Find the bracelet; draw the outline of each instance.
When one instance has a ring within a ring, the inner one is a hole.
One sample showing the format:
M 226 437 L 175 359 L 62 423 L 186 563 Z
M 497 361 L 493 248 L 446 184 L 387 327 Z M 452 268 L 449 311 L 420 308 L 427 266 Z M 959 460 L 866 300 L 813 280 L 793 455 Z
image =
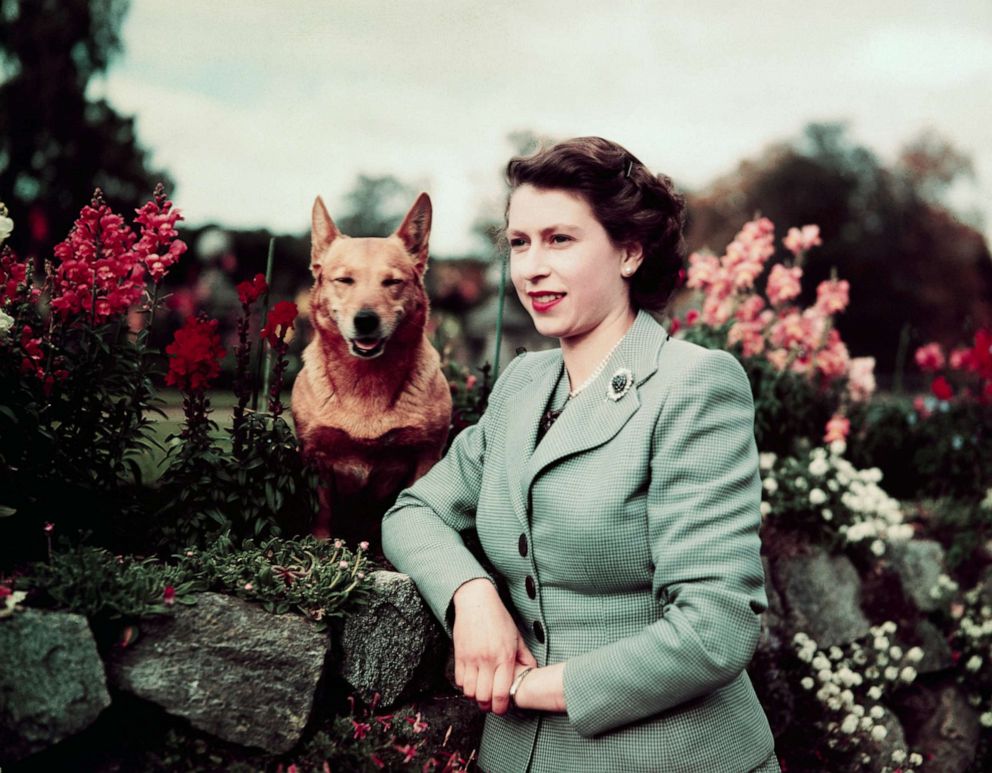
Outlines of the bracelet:
M 533 667 L 528 667 L 519 673 L 512 683 L 509 690 L 509 698 L 511 705 L 515 708 L 517 708 L 516 699 L 516 694 L 525 676 L 533 670 Z

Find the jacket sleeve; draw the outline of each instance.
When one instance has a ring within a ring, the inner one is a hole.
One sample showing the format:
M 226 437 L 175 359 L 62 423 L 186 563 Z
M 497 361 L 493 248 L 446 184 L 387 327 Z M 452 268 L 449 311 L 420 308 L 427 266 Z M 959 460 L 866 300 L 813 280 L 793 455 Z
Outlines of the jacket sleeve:
M 428 473 L 400 493 L 395 504 L 385 513 L 382 524 L 383 553 L 397 568 L 411 577 L 434 614 L 451 637 L 453 621 L 452 597 L 459 586 L 471 579 L 480 578 L 494 579 L 466 546 L 460 533 L 475 528 L 475 516 L 485 460 L 487 430 L 511 372 L 524 357 L 519 356 L 512 361 L 494 386 L 489 399 L 489 406 L 477 424 L 463 429 L 452 443 L 446 455 L 433 466 Z
M 726 351 L 708 351 L 672 384 L 654 428 L 647 505 L 648 530 L 653 564 L 652 592 L 659 607 L 659 619 L 633 635 L 565 661 L 564 692 L 569 719 L 579 734 L 587 738 L 650 716 L 728 684 L 743 671 L 753 656 L 759 633 L 759 615 L 767 606 L 759 538 L 761 489 L 753 430 L 754 410 L 749 381 L 740 363 Z

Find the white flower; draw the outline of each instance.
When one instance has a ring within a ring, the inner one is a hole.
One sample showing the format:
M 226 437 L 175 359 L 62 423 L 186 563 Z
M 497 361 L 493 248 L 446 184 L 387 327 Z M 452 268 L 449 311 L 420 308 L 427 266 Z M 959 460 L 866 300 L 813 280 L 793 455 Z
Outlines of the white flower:
M 770 514 L 772 509 L 770 503 L 766 501 L 762 501 L 759 507 L 760 513 L 762 517 L 766 517 Z
M 980 716 L 980 722 L 982 726 L 987 727 L 992 727 L 992 711 L 985 711 Z
M 818 654 L 812 661 L 812 667 L 817 670 L 830 669 L 831 665 L 829 660 L 822 654 Z
M 881 626 L 883 633 L 887 634 L 891 634 L 895 633 L 897 629 L 897 625 L 893 621 L 889 620 L 884 622 Z
M 813 488 L 809 494 L 809 500 L 812 505 L 817 506 L 826 502 L 828 497 L 820 488 Z
M 874 725 L 874 722 L 872 718 L 868 716 L 863 716 L 865 717 L 861 717 L 859 724 L 860 728 L 865 731 L 870 731 Z
M 885 669 L 884 674 L 885 678 L 890 681 L 895 681 L 899 676 L 899 669 L 894 666 L 890 666 Z
M 4 215 L 0 215 L 0 242 L 2 242 L 8 238 L 12 232 L 14 227 L 14 223 L 12 219 Z
M 12 327 L 13 327 L 15 320 L 0 309 L 0 338 L 3 338 Z
M 903 657 L 903 653 L 902 648 L 896 645 L 890 648 L 890 655 L 894 660 L 898 660 Z
M 822 516 L 825 521 L 831 521 L 833 517 L 832 511 L 828 508 L 824 508 L 822 511 Z
M 916 679 L 917 673 L 915 669 L 910 666 L 905 666 L 901 671 L 899 675 L 900 679 L 906 683 L 910 683 Z
M 886 737 L 887 733 L 887 728 L 883 725 L 875 725 L 871 730 L 871 736 L 873 740 L 877 741 L 881 741 Z
M 876 556 L 880 556 L 884 555 L 886 549 L 883 541 L 878 539 L 874 539 L 870 546 L 871 552 Z
M 829 648 L 829 658 L 835 661 L 840 660 L 843 656 L 843 651 L 838 646 L 834 645 Z
M 909 764 L 917 766 L 923 763 L 923 757 L 918 753 L 914 752 L 909 755 Z
M 855 705 L 851 707 L 851 712 L 860 718 L 860 717 L 864 716 L 865 712 L 864 706 L 859 704 L 855 704 Z
M 835 479 L 831 479 L 827 481 L 827 488 L 833 492 L 837 492 L 840 487 L 839 483 Z
M 917 663 L 923 659 L 924 653 L 922 649 L 917 646 L 913 646 L 906 654 L 907 659 L 911 662 Z
M 808 676 L 802 679 L 800 683 L 804 689 L 809 690 L 813 688 L 815 684 L 814 680 Z
M 831 454 L 834 456 L 843 456 L 846 450 L 846 443 L 842 440 L 835 440 L 829 446 Z
M 878 636 L 874 641 L 874 649 L 882 651 L 889 649 L 889 640 L 884 636 Z
M 827 707 L 834 711 L 837 711 L 841 708 L 842 704 L 840 699 L 836 697 L 830 697 L 827 701 Z
M 966 663 L 966 669 L 973 672 L 977 672 L 981 667 L 983 661 L 981 657 L 977 655 L 973 655 Z
M 992 488 L 989 488 L 986 493 L 985 497 L 979 506 L 983 509 L 992 510 Z
M 856 730 L 858 726 L 858 718 L 852 714 L 848 714 L 843 721 L 841 725 L 841 731 L 847 734 L 853 734 Z
M 778 484 L 775 478 L 769 477 L 764 480 L 762 484 L 765 490 L 770 494 L 774 494 L 778 489 Z
M 829 463 L 822 456 L 818 456 L 810 463 L 808 468 L 810 473 L 815 476 L 821 477 L 829 471 L 830 467 Z
M 871 707 L 869 712 L 871 717 L 875 719 L 881 719 L 884 715 L 884 710 L 880 705 L 875 705 Z
M 759 466 L 761 470 L 768 470 L 772 469 L 777 459 L 776 453 L 759 453 Z
M 898 764 L 903 762 L 906 758 L 906 752 L 902 749 L 895 749 L 892 753 L 891 758 L 894 763 Z
M 821 682 L 829 682 L 831 678 L 831 672 L 827 669 L 823 669 L 818 672 L 817 677 Z
M 803 490 L 807 488 L 808 484 L 806 480 L 802 476 L 797 476 L 794 481 L 794 484 L 797 489 Z

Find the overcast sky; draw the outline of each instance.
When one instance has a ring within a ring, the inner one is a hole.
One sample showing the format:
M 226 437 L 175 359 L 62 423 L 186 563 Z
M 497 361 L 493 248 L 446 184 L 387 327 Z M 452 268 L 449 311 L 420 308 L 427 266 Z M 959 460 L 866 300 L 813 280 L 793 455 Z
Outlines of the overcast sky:
M 92 88 L 123 113 L 136 116 L 139 139 L 178 183 L 173 196 L 192 226 L 209 222 L 295 233 L 306 231 L 314 195 L 322 194 L 334 216 L 358 173 L 390 174 L 430 192 L 435 208 L 432 252 L 451 255 L 474 249 L 471 222 L 484 207 L 500 206 L 502 167 L 513 151 L 506 135 L 517 129 L 559 137 L 597 134 L 620 142 L 649 165 L 689 189 L 699 188 L 775 140 L 795 138 L 809 121 L 847 121 L 851 136 L 888 161 L 924 128 L 933 128 L 974 159 L 979 180 L 953 190 L 956 205 L 985 213 L 985 233 L 992 235 L 992 0 L 833 0 L 829 2 L 684 2 L 508 0 L 286 0 L 277 3 L 254 0 L 133 0 L 123 28 L 125 52 Z

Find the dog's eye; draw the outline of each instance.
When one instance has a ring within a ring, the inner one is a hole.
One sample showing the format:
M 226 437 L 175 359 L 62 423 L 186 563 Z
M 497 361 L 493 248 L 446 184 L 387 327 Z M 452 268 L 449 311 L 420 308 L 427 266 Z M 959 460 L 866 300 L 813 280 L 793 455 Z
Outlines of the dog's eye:
M 395 286 L 401 284 L 403 280 L 396 278 L 390 278 L 382 281 L 382 285 L 385 287 Z
M 349 285 L 354 284 L 354 279 L 350 277 L 335 277 L 334 281 L 342 284 Z

